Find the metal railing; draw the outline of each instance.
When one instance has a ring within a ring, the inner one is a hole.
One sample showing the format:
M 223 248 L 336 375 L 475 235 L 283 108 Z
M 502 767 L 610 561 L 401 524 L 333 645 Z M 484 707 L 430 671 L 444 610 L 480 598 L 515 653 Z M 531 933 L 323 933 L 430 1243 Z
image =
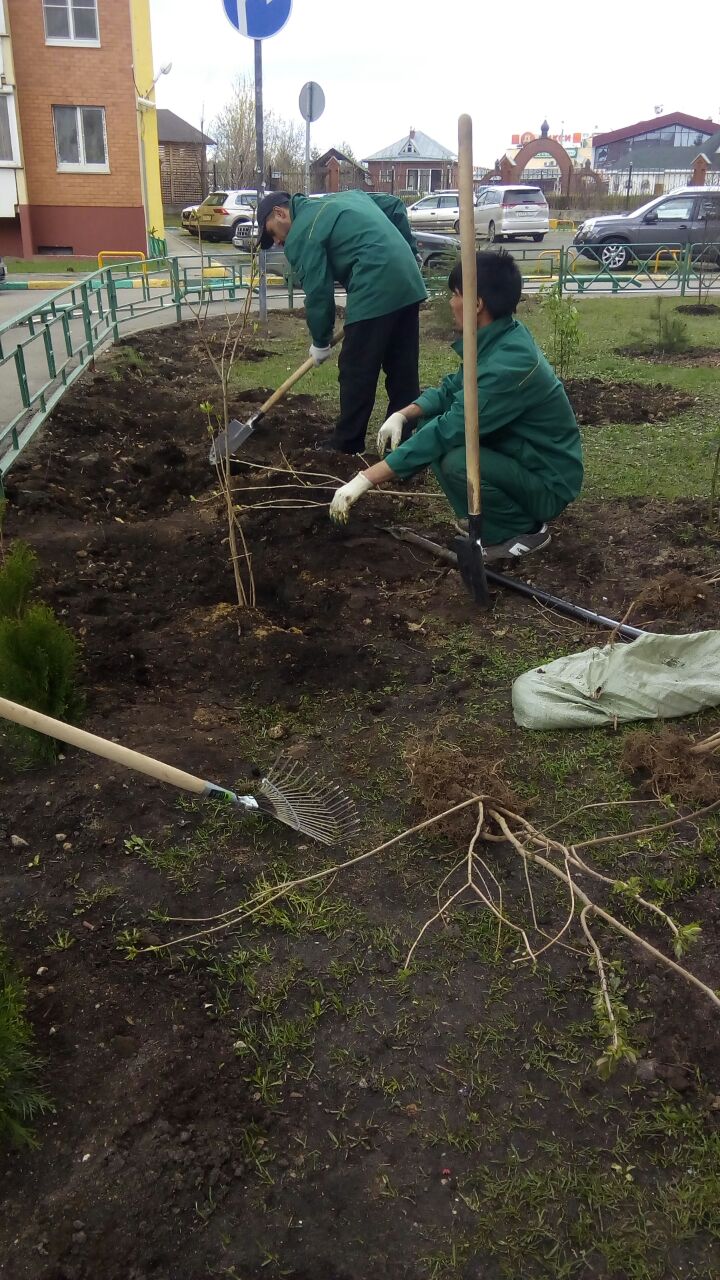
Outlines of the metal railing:
M 162 256 L 153 260 L 105 267 L 72 286 L 33 305 L 0 327 L 0 496 L 3 491 L 3 477 L 66 391 L 95 357 L 100 348 L 118 339 L 124 325 L 163 312 L 179 323 L 187 306 L 243 302 L 255 288 L 250 257 L 218 257 L 193 255 L 189 258 Z M 576 246 L 545 249 L 514 244 L 512 250 L 522 270 L 525 291 L 529 294 L 551 286 L 566 294 L 652 294 L 663 292 L 682 297 L 695 292 L 699 298 L 720 291 L 720 243 L 685 246 L 626 246 L 631 260 L 622 269 L 582 255 Z M 292 282 L 286 277 L 270 277 L 270 293 L 293 309 L 295 299 Z M 430 294 L 446 292 L 448 270 L 427 273 Z
M 248 290 L 257 291 L 249 258 L 222 259 L 195 255 L 187 259 L 174 257 L 107 266 L 70 287 L 34 303 L 0 327 L 0 497 L 3 492 L 3 478 L 67 390 L 94 359 L 101 347 L 118 340 L 125 325 L 162 312 L 180 322 L 187 306 L 205 307 L 215 303 L 238 303 L 246 299 Z M 290 309 L 295 301 L 291 284 L 283 277 L 270 278 L 270 294 L 285 296 Z

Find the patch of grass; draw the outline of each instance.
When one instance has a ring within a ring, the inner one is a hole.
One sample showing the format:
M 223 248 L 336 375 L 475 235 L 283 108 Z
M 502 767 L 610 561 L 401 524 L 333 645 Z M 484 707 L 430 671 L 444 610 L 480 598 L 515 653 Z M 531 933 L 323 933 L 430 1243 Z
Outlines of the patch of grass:
M 5 257 L 4 260 L 9 274 L 57 275 L 62 274 L 70 275 L 92 273 L 98 270 L 97 258 L 67 257 L 50 257 L 39 259 L 30 259 Z
M 37 1145 L 32 1129 L 33 1123 L 38 1117 L 52 1110 L 52 1106 L 40 1082 L 44 1063 L 35 1053 L 33 1033 L 26 1016 L 27 991 L 25 983 L 14 968 L 4 943 L 0 938 L 0 1143 L 16 1146 Z

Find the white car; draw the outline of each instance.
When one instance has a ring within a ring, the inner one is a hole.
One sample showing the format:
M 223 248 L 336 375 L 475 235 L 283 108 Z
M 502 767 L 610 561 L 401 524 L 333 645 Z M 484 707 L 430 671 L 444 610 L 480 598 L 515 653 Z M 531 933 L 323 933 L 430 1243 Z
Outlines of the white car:
M 190 234 L 197 235 L 197 210 L 199 206 L 196 203 L 185 207 L 182 211 L 181 216 L 181 227 Z
M 518 184 L 510 186 L 488 186 L 479 196 L 475 211 L 476 233 L 492 242 L 503 239 L 512 240 L 522 237 L 532 238 L 536 242 L 541 242 L 549 231 L 549 209 L 543 190 L 535 186 Z

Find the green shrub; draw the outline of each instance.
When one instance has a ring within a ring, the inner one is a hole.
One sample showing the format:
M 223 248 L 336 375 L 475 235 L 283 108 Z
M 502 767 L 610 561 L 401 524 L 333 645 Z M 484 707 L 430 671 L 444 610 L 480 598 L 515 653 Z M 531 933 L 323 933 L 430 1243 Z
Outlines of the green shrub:
M 43 1062 L 35 1055 L 33 1032 L 25 1016 L 26 1000 L 26 985 L 12 966 L 5 947 L 0 937 L 0 1145 L 36 1145 L 30 1126 L 35 1118 L 53 1108 L 38 1082 Z
M 673 354 L 685 352 L 690 344 L 687 325 L 683 319 L 673 311 L 666 310 L 663 299 L 656 298 L 651 315 L 651 320 L 647 331 L 640 331 L 634 334 L 640 348 L 650 353 L 659 354 Z
M 51 609 L 41 603 L 31 606 L 20 618 L 0 619 L 0 695 L 58 719 L 73 720 L 81 710 L 82 701 L 77 688 L 78 644 L 71 632 L 57 619 Z M 46 757 L 56 755 L 56 744 L 49 738 L 24 730 L 11 730 L 17 741 L 31 744 L 33 755 Z
M 563 297 L 556 286 L 546 286 L 540 292 L 541 309 L 548 317 L 551 328 L 551 338 L 550 349 L 546 352 L 560 380 L 566 380 L 573 370 L 581 344 L 581 332 L 577 307 L 571 298 Z
M 19 618 L 27 607 L 30 595 L 37 576 L 37 556 L 26 543 L 15 542 L 0 565 L 0 619 Z

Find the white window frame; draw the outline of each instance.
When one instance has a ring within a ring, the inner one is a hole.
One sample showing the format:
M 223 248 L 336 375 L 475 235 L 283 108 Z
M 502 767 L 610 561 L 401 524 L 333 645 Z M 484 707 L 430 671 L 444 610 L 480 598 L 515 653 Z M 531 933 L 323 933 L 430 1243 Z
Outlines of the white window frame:
M 13 154 L 10 160 L 0 159 L 0 169 L 16 169 L 21 167 L 19 139 L 17 124 L 17 115 L 14 90 L 0 90 L 0 97 L 7 102 L 9 119 L 11 146 Z
M 47 46 L 83 48 L 98 48 L 101 44 L 98 0 L 95 0 L 94 9 L 98 34 L 97 39 L 75 38 L 72 34 L 68 37 L 51 37 L 47 36 L 46 0 L 42 0 L 43 18 L 45 30 L 45 42 Z M 61 7 L 63 3 L 67 10 L 70 29 L 73 30 L 73 21 L 72 0 L 47 0 L 47 4 L 53 7 Z
M 57 172 L 62 173 L 95 174 L 110 174 L 110 169 L 106 117 L 106 107 L 95 104 L 84 104 L 80 105 L 59 103 L 52 106 L 53 128 L 55 143 L 57 166 Z M 103 134 L 105 150 L 105 160 L 104 164 L 72 163 L 65 163 L 60 160 L 57 133 L 55 111 L 57 107 L 74 109 L 77 117 L 78 135 L 81 154 L 84 154 L 84 136 L 79 113 L 84 109 L 102 110 Z
M 8 34 L 7 23 L 5 13 L 5 9 L 4 0 L 0 0 L 0 36 L 5 36 Z

